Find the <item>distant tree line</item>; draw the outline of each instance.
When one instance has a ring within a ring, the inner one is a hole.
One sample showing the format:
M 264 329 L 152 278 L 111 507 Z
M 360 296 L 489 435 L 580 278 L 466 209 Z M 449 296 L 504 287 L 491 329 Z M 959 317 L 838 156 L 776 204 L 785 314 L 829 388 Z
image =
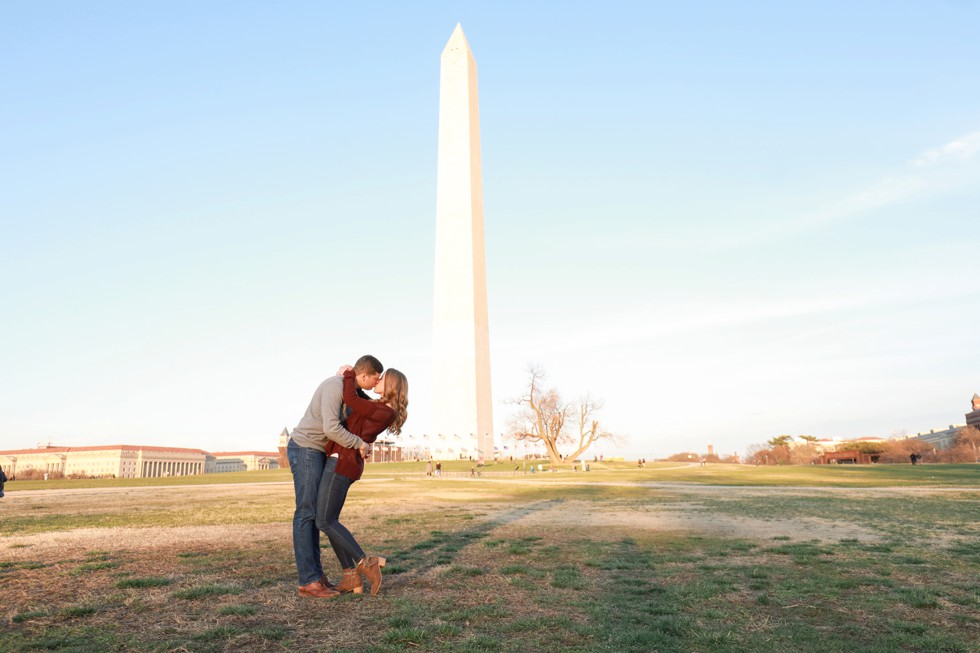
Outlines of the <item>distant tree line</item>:
M 943 450 L 916 438 L 895 439 L 878 442 L 840 442 L 832 449 L 822 448 L 823 451 L 856 451 L 877 456 L 879 463 L 910 463 L 912 454 L 920 454 L 922 463 L 960 463 L 977 462 L 980 458 L 980 429 L 973 427 L 962 427 L 957 433 L 951 445 Z M 781 435 L 773 437 L 764 443 L 749 446 L 745 463 L 761 465 L 779 465 L 810 464 L 819 459 L 821 451 L 817 444 L 818 437 L 805 435 L 797 436 Z
M 33 480 L 44 480 L 46 475 L 49 480 L 68 478 L 73 479 L 85 479 L 116 478 L 115 474 L 110 474 L 92 475 L 85 472 L 74 472 L 68 475 L 65 474 L 61 471 L 47 471 L 42 468 L 26 468 L 13 475 L 9 475 L 9 480 L 13 481 L 18 480 L 24 481 Z

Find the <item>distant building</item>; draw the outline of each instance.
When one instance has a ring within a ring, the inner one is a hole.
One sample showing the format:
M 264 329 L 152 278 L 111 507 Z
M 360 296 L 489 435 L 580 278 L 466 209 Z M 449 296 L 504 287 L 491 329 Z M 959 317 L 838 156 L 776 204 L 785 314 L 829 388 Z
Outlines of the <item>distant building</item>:
M 980 395 L 975 393 L 973 396 L 971 405 L 973 410 L 965 415 L 966 421 L 966 425 L 971 427 L 980 428 Z
M 388 440 L 378 439 L 372 446 L 372 452 L 365 462 L 400 462 L 404 459 L 405 453 L 403 447 L 399 446 L 394 440 Z M 278 450 L 278 460 L 279 468 L 285 469 L 289 469 L 289 464 L 286 452 L 290 435 L 286 427 L 279 435 Z
M 965 414 L 966 424 L 950 424 L 946 429 L 931 429 L 927 432 L 920 432 L 911 437 L 919 440 L 935 449 L 948 449 L 954 442 L 961 429 L 968 426 L 980 428 L 980 395 L 975 393 L 972 398 L 971 403 L 972 411 Z
M 813 451 L 817 454 L 821 454 L 827 451 L 835 451 L 841 445 L 846 442 L 839 437 L 831 438 L 824 437 L 810 440 L 799 438 L 792 440 L 788 443 L 791 449 L 795 449 L 801 447 L 813 447 Z
M 82 447 L 65 447 L 47 446 L 31 449 L 0 451 L 0 464 L 10 478 L 32 471 L 67 476 L 139 478 L 194 475 L 206 473 L 209 454 L 203 450 L 182 448 L 130 445 L 106 445 Z
M 242 452 L 216 452 L 212 454 L 215 459 L 215 473 L 279 469 L 278 452 L 266 452 L 244 451 Z
M 289 463 L 287 455 L 287 447 L 290 436 L 288 429 L 284 427 L 283 431 L 279 434 L 278 449 L 278 457 L 279 467 L 282 469 L 289 469 Z
M 947 449 L 952 445 L 961 428 L 965 426 L 964 424 L 951 424 L 945 429 L 931 429 L 927 432 L 921 432 L 912 437 L 935 449 Z
M 846 442 L 846 444 L 879 444 L 887 442 L 892 438 L 879 437 L 871 436 L 849 439 Z
M 33 472 L 57 476 L 143 478 L 280 469 L 289 469 L 286 449 L 290 436 L 288 429 L 284 428 L 278 437 L 278 451 L 238 451 L 210 453 L 201 449 L 132 445 L 113 445 L 74 447 L 42 446 L 38 448 L 0 451 L 0 466 L 10 478 Z M 393 440 L 379 440 L 372 446 L 372 454 L 366 462 L 398 462 L 403 460 L 404 449 Z
M 382 440 L 378 439 L 371 447 L 371 455 L 365 462 L 402 462 L 403 458 L 403 449 L 393 441 Z
M 873 460 L 861 458 L 859 463 L 852 455 L 854 445 L 865 444 L 880 444 L 886 442 L 890 439 L 873 436 L 866 436 L 864 437 L 843 439 L 839 438 L 826 438 L 818 439 L 812 442 L 805 442 L 801 444 L 812 444 L 818 457 L 815 462 L 826 464 L 832 462 L 848 462 L 862 464 L 877 462 L 877 459 Z M 848 455 L 836 456 L 837 453 Z
M 818 464 L 873 464 L 879 462 L 879 454 L 872 454 L 861 452 L 857 450 L 851 450 L 847 451 L 824 452 L 814 462 Z

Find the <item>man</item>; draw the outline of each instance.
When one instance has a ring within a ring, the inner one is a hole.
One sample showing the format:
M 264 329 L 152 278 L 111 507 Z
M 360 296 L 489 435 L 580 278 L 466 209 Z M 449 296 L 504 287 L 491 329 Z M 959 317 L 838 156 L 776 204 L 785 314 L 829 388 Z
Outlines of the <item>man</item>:
M 0 498 L 5 497 L 4 488 L 5 483 L 8 479 L 3 470 L 0 466 Z
M 347 448 L 359 449 L 364 456 L 368 456 L 369 446 L 362 439 L 346 430 L 342 424 L 349 412 L 343 402 L 343 376 L 337 375 L 323 381 L 316 390 L 308 408 L 293 432 L 287 446 L 287 456 L 293 476 L 296 504 L 293 522 L 293 543 L 299 582 L 298 592 L 300 596 L 328 598 L 340 595 L 323 573 L 320 557 L 320 532 L 316 527 L 317 495 L 326 460 L 325 449 L 327 441 L 331 440 Z M 370 389 L 376 385 L 384 369 L 379 359 L 365 354 L 354 364 L 357 385 L 362 389 Z

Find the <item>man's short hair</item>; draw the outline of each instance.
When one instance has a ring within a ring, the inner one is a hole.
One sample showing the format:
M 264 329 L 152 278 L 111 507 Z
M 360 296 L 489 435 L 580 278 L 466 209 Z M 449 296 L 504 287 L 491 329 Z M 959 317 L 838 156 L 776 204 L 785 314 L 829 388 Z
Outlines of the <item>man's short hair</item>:
M 385 370 L 382 364 L 376 357 L 369 355 L 364 355 L 358 359 L 353 367 L 356 374 L 373 373 L 381 374 Z

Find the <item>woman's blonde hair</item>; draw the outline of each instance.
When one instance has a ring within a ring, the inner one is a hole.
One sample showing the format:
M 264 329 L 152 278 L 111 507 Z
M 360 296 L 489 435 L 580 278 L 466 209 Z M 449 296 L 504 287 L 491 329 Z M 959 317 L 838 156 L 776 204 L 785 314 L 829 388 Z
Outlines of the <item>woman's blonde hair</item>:
M 385 380 L 385 389 L 381 401 L 393 409 L 395 413 L 395 419 L 388 428 L 389 432 L 395 435 L 399 434 L 407 418 L 408 392 L 408 382 L 404 374 L 390 367 L 384 374 Z

